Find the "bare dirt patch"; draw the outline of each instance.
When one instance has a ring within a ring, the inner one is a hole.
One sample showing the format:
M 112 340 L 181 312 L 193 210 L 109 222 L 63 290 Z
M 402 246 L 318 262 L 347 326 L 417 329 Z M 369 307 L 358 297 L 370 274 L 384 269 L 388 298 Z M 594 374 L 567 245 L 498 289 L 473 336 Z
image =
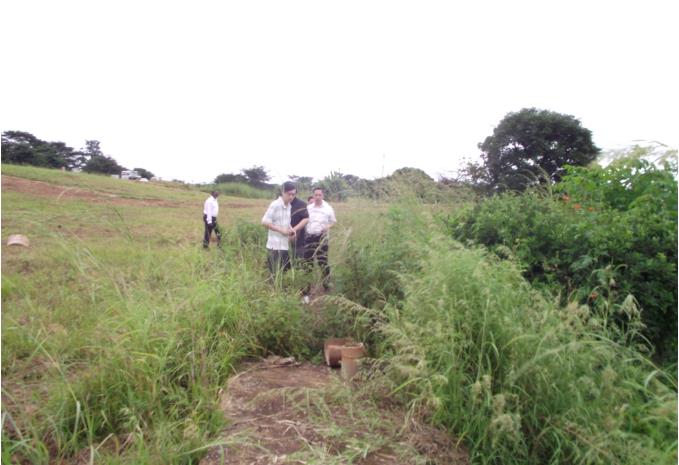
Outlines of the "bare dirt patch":
M 201 465 L 358 463 L 363 465 L 423 463 L 460 465 L 469 463 L 467 453 L 456 445 L 454 439 L 442 432 L 405 418 L 404 413 L 381 407 L 357 395 L 357 387 L 342 382 L 338 371 L 308 363 L 285 364 L 286 359 L 271 358 L 263 362 L 246 364 L 240 373 L 231 378 L 221 398 L 220 406 L 230 423 L 217 443 L 201 461 Z

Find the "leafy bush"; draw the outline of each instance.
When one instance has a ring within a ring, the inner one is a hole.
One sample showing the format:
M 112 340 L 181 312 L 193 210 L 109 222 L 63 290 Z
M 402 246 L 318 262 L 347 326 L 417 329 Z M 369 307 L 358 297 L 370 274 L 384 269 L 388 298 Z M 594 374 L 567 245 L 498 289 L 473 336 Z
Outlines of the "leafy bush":
M 621 303 L 632 294 L 642 308 L 642 321 L 646 327 L 644 333 L 662 358 L 676 361 L 677 279 L 677 184 L 671 164 L 658 167 L 638 157 L 628 157 L 605 168 L 569 168 L 568 174 L 556 190 L 560 196 L 531 192 L 520 196 L 508 194 L 489 198 L 447 221 L 455 238 L 485 245 L 502 256 L 514 256 L 524 266 L 524 275 L 533 283 L 561 293 L 562 302 L 572 298 L 608 315 L 619 324 L 625 324 L 625 319 L 611 311 L 612 305 Z

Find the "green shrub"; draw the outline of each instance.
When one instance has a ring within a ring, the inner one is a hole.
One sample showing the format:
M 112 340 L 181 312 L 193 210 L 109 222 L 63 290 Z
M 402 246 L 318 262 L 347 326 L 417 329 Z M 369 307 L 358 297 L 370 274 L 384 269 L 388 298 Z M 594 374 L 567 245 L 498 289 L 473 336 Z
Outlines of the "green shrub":
M 621 303 L 631 295 L 639 302 L 645 327 L 644 333 L 662 359 L 676 360 L 677 280 L 677 183 L 669 166 L 659 168 L 641 159 L 627 159 L 606 168 L 571 168 L 557 191 L 565 194 L 554 196 L 534 191 L 521 195 L 506 194 L 489 198 L 447 220 L 454 238 L 487 246 L 502 256 L 513 256 L 523 265 L 525 277 L 535 284 L 561 294 L 562 304 L 571 299 L 591 305 L 597 311 L 606 314 L 623 326 L 626 319 L 612 311 L 612 305 Z

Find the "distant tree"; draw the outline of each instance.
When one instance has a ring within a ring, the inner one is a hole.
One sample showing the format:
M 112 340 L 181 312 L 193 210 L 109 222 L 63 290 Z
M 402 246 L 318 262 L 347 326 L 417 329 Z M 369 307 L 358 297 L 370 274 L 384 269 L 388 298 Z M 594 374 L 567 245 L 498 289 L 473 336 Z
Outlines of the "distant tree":
M 437 196 L 437 183 L 427 173 L 420 169 L 409 167 L 405 167 L 395 170 L 391 175 L 384 179 L 382 186 L 384 192 L 388 197 L 395 198 L 405 195 L 415 195 L 418 199 L 426 201 L 434 201 Z
M 134 172 L 135 171 L 143 178 L 149 179 L 149 180 L 155 176 L 153 173 L 143 168 L 134 168 Z
M 309 177 L 293 175 L 289 175 L 289 179 L 296 184 L 298 191 L 310 191 L 313 183 L 313 178 Z
M 349 186 L 353 188 L 359 184 L 362 180 L 360 177 L 354 175 L 348 174 L 344 174 L 343 177 L 346 182 Z
M 254 166 L 247 169 L 243 169 L 242 172 L 246 179 L 248 184 L 255 186 L 261 186 L 266 184 L 270 177 L 263 166 Z
M 600 151 L 593 143 L 591 131 L 581 126 L 580 122 L 572 116 L 533 108 L 527 108 L 515 113 L 508 113 L 494 130 L 493 134 L 478 145 L 482 152 L 483 165 L 475 173 L 477 179 L 488 184 L 489 188 L 494 191 L 508 190 L 522 190 L 539 181 L 559 181 L 564 172 L 564 165 L 583 166 L 594 160 Z
M 39 165 L 39 157 L 37 153 L 37 148 L 45 143 L 28 132 L 18 131 L 6 131 L 2 133 L 2 163 Z
M 417 168 L 408 167 L 404 167 L 394 171 L 391 176 L 404 178 L 417 179 L 427 181 L 435 181 L 427 173 L 422 170 Z
M 119 174 L 125 168 L 118 164 L 112 157 L 104 155 L 101 149 L 100 142 L 96 140 L 86 140 L 85 147 L 82 151 L 87 160 L 83 167 L 83 171 L 91 173 L 114 174 Z
M 323 179 L 315 185 L 319 187 L 323 188 L 326 199 L 337 201 L 343 201 L 347 199 L 349 192 L 349 187 L 341 172 L 331 172 L 331 174 Z
M 73 149 L 62 142 L 46 142 L 27 132 L 21 131 L 7 131 L 2 134 L 2 161 L 6 163 L 23 164 L 53 168 L 69 167 L 72 162 L 77 159 L 78 152 Z
M 87 157 L 98 156 L 102 156 L 104 155 L 100 147 L 100 142 L 96 140 L 86 140 L 85 147 L 83 151 Z
M 118 174 L 126 168 L 121 166 L 111 157 L 103 155 L 95 155 L 90 157 L 84 166 L 83 171 L 90 173 L 114 174 Z
M 52 168 L 60 168 L 64 167 L 70 170 L 77 166 L 80 161 L 81 161 L 83 154 L 62 142 L 48 142 L 43 145 L 39 151 L 44 158 L 45 166 Z
M 217 184 L 224 183 L 245 183 L 249 180 L 242 174 L 228 174 L 221 174 L 216 177 L 213 183 Z

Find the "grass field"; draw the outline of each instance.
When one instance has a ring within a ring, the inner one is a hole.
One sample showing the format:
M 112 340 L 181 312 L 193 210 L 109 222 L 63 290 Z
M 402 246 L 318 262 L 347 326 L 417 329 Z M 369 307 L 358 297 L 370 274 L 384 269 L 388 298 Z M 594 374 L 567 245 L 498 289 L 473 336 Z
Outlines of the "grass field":
M 356 199 L 334 205 L 339 223 L 333 230 L 331 250 L 335 291 L 324 300 L 322 319 L 301 304 L 298 291 L 306 278 L 292 273 L 273 286 L 267 282 L 264 260 L 265 231 L 258 223 L 269 201 L 220 196 L 220 223 L 224 229 L 224 250 L 202 250 L 202 204 L 207 194 L 185 186 L 124 181 L 98 176 L 2 165 L 2 463 L 75 463 L 85 450 L 95 463 L 137 464 L 197 463 L 226 424 L 217 406 L 220 390 L 242 360 L 275 353 L 320 362 L 322 343 L 327 336 L 351 335 L 369 344 L 373 367 L 365 392 L 392 403 L 460 438 L 469 447 L 472 462 L 485 464 L 558 463 L 606 464 L 677 463 L 676 374 L 656 366 L 635 350 L 629 334 L 601 327 L 584 306 L 561 307 L 526 284 L 516 264 L 500 261 L 480 249 L 465 247 L 444 236 L 430 207 L 404 200 L 388 206 Z M 26 234 L 32 242 L 29 248 L 5 246 L 9 234 Z M 338 463 L 362 463 L 360 455 Z M 438 211 L 458 207 L 437 204 Z

